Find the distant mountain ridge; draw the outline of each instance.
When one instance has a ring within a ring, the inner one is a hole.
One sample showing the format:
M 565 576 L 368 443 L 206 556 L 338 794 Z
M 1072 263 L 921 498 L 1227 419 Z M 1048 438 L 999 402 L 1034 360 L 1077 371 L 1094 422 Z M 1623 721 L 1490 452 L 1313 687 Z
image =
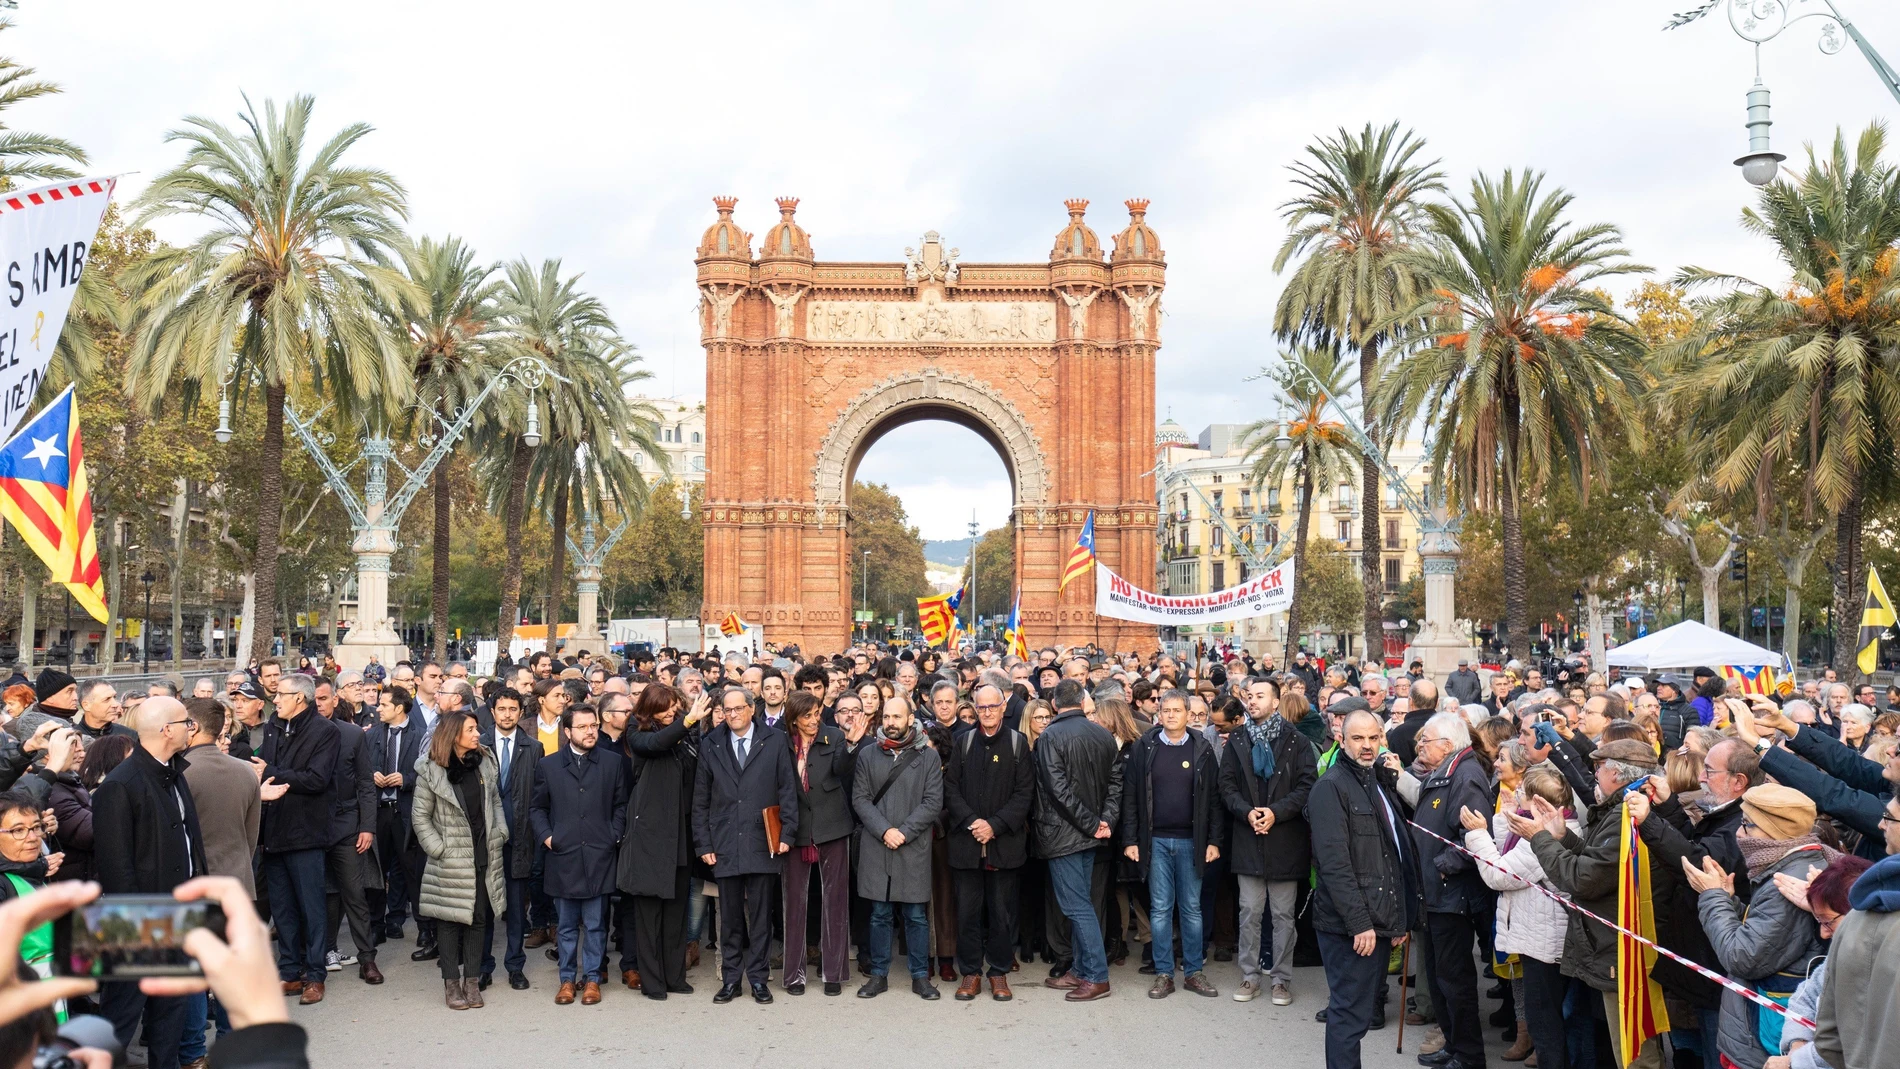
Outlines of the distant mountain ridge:
M 926 561 L 955 566 L 960 568 L 967 562 L 971 545 L 971 539 L 967 537 L 955 540 L 924 540 L 924 554 Z

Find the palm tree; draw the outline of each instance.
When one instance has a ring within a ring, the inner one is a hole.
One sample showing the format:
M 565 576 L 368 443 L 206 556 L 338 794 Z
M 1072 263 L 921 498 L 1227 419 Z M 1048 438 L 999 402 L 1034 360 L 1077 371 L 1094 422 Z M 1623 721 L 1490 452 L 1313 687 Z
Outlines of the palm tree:
M 284 407 L 292 389 L 305 389 L 336 404 L 340 411 L 378 420 L 395 414 L 413 391 L 406 345 L 379 310 L 416 302 L 411 284 L 388 261 L 403 242 L 404 190 L 386 171 L 347 165 L 343 158 L 372 128 L 352 123 L 312 151 L 308 139 L 314 98 L 298 95 L 281 111 L 267 100 L 261 115 L 247 99 L 240 131 L 198 116 L 166 137 L 186 144 L 184 161 L 156 177 L 142 197 L 139 226 L 168 216 L 189 216 L 206 224 L 203 234 L 185 245 L 161 247 L 129 273 L 128 290 L 136 295 L 127 377 L 128 392 L 149 413 L 169 398 L 176 376 L 182 376 L 184 402 L 191 403 L 212 384 L 230 381 L 241 393 L 260 387 L 265 408 L 252 599 L 244 614 L 250 657 L 266 657 L 277 606 L 276 578 L 281 526 Z
M 1340 420 L 1326 418 L 1326 403 L 1350 391 L 1351 368 L 1336 346 L 1304 345 L 1281 355 L 1286 365 L 1299 364 L 1312 378 L 1295 373 L 1290 366 L 1266 372 L 1276 378 L 1295 409 L 1290 415 L 1249 424 L 1242 432 L 1242 440 L 1247 446 L 1246 456 L 1252 463 L 1250 477 L 1257 495 L 1269 488 L 1276 491 L 1290 476 L 1298 485 L 1298 504 L 1293 558 L 1296 583 L 1305 563 L 1314 490 L 1320 483 L 1328 486 L 1350 474 L 1359 451 Z M 1300 605 L 1297 597 L 1289 611 L 1285 657 L 1290 662 L 1301 632 Z
M 578 288 L 579 276 L 561 277 L 561 261 L 550 258 L 537 267 L 524 259 L 507 264 L 496 301 L 500 323 L 509 351 L 540 356 L 556 377 L 547 382 L 547 461 L 523 440 L 522 405 L 484 429 L 478 440 L 490 505 L 503 513 L 506 548 L 498 629 L 500 648 L 506 650 L 520 616 L 522 530 L 533 481 L 535 499 L 557 524 L 553 547 L 556 567 L 565 568 L 566 504 L 578 486 L 585 502 L 617 497 L 630 503 L 644 497 L 644 484 L 619 447 L 633 448 L 658 457 L 656 417 L 648 409 L 643 414 L 625 397 L 625 386 L 647 375 L 631 366 L 637 358 L 619 337 L 603 303 Z M 596 448 L 597 462 L 584 477 L 576 475 L 582 443 Z M 558 584 L 549 582 L 550 596 Z
M 1282 206 L 1290 230 L 1272 265 L 1278 273 L 1294 255 L 1306 255 L 1280 295 L 1275 317 L 1275 333 L 1286 341 L 1302 338 L 1318 343 L 1340 342 L 1358 350 L 1361 409 L 1369 414 L 1380 355 L 1400 310 L 1414 305 L 1422 288 L 1421 277 L 1403 253 L 1414 248 L 1426 222 L 1423 210 L 1429 194 L 1444 193 L 1444 177 L 1436 160 L 1424 161 L 1424 141 L 1394 122 L 1376 131 L 1369 123 L 1357 134 L 1344 129 L 1307 147 L 1308 158 L 1292 165 L 1297 194 Z M 1383 630 L 1379 478 L 1377 462 L 1368 455 L 1360 464 L 1362 483 L 1361 568 L 1365 599 L 1364 621 L 1367 656 L 1377 656 Z M 1379 448 L 1376 424 L 1367 427 L 1374 449 Z
M 1896 477 L 1892 428 L 1900 424 L 1900 249 L 1900 171 L 1883 161 L 1885 124 L 1874 123 L 1861 134 L 1851 156 L 1840 131 L 1825 158 L 1809 149 L 1809 166 L 1794 182 L 1779 181 L 1761 190 L 1759 209 L 1744 210 L 1743 229 L 1771 241 L 1793 276 L 1790 283 L 1774 287 L 1690 266 L 1678 273 L 1678 285 L 1722 291 L 1697 305 L 1699 330 L 1655 354 L 1667 398 L 1684 412 L 1691 458 L 1719 491 L 1763 498 L 1784 474 L 1797 480 L 1808 512 L 1817 504 L 1835 517 L 1835 561 L 1832 617 L 1838 630 L 1859 620 L 1866 562 L 1862 550 L 1863 516 L 1871 488 Z M 1843 676 L 1856 671 L 1854 643 L 1836 642 L 1832 661 Z
M 1575 226 L 1563 218 L 1572 198 L 1559 187 L 1544 194 L 1541 174 L 1506 171 L 1498 181 L 1482 175 L 1473 179 L 1470 201 L 1428 206 L 1433 231 L 1426 247 L 1402 255 L 1415 277 L 1433 279 L 1433 291 L 1393 315 L 1395 355 L 1374 394 L 1374 409 L 1390 434 L 1422 417 L 1433 438 L 1430 455 L 1435 481 L 1449 477 L 1454 500 L 1500 512 L 1507 634 L 1521 636 L 1529 633 L 1524 547 L 1520 510 L 1525 489 L 1544 482 L 1560 464 L 1583 490 L 1607 470 L 1598 453 L 1613 438 L 1637 439 L 1640 420 L 1636 398 L 1645 383 L 1640 337 L 1595 283 L 1609 276 L 1647 270 L 1626 260 L 1619 231 L 1610 224 Z
M 0 121 L 0 188 L 12 189 L 21 180 L 39 182 L 80 177 L 60 160 L 84 166 L 88 161 L 86 153 L 74 143 L 58 137 L 12 130 L 4 121 Z M 0 113 L 24 101 L 63 92 L 57 83 L 35 80 L 35 69 L 20 64 L 10 57 L 0 56 Z M 10 20 L 0 19 L 0 33 L 14 26 Z
M 425 237 L 402 250 L 403 265 L 421 300 L 401 310 L 401 324 L 411 343 L 418 404 L 447 421 L 478 395 L 496 370 L 495 299 L 501 284 L 492 278 L 497 266 L 475 264 L 473 251 L 453 236 L 440 241 Z M 434 634 L 433 653 L 438 662 L 446 661 L 450 596 L 450 457 L 446 455 L 433 471 L 432 616 Z

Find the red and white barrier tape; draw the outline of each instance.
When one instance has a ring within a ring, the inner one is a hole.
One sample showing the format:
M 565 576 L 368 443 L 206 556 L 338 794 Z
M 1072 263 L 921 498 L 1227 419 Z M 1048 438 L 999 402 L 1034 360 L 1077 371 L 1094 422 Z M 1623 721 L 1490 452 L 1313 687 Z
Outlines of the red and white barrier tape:
M 1542 893 L 1567 909 L 1574 911 L 1648 947 L 1704 977 L 1760 1006 L 1781 1014 L 1789 1020 L 1811 1029 L 1817 1028 L 1816 1022 L 1796 1014 L 1787 1007 L 1780 1005 L 1744 984 L 1729 978 L 1601 917 L 1579 905 L 1569 898 L 1539 884 L 1530 882 L 1508 868 L 1478 856 L 1461 844 L 1445 838 L 1411 821 L 1407 821 L 1410 826 L 1526 886 Z

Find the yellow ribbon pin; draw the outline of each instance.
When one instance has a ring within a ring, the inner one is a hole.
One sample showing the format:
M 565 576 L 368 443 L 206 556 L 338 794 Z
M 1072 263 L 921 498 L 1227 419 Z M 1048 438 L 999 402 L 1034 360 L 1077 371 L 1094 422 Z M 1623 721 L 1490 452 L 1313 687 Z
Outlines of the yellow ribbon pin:
M 36 350 L 40 348 L 40 336 L 45 316 L 43 311 L 36 312 L 34 329 L 30 340 L 35 345 Z

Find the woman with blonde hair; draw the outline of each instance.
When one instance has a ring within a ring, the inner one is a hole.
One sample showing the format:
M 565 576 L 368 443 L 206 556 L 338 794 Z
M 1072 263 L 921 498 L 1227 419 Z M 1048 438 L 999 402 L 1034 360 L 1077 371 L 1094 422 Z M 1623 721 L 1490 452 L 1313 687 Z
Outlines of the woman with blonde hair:
M 440 713 L 430 740 L 426 760 L 417 762 L 412 817 L 416 840 L 427 859 L 420 883 L 418 914 L 437 919 L 437 942 L 447 1008 L 458 1010 L 484 1007 L 479 981 L 486 925 L 496 916 L 506 916 L 507 899 L 503 874 L 503 845 L 508 837 L 508 825 L 499 795 L 497 758 L 481 743 L 480 727 L 473 715 L 457 711 Z
M 1038 737 L 1051 721 L 1054 715 L 1052 707 L 1048 701 L 1040 698 L 1034 698 L 1025 703 L 1021 716 L 1021 723 L 1027 746 L 1033 750 Z

